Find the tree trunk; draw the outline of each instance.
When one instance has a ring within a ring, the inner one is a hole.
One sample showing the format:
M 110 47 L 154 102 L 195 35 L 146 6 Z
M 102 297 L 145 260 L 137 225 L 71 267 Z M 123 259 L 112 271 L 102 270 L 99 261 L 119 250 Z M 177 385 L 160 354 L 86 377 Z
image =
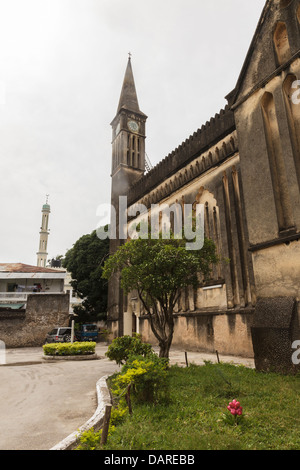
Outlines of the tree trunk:
M 160 351 L 159 352 L 159 357 L 161 358 L 165 358 L 169 359 L 169 356 L 170 346 L 168 341 L 159 344 Z
M 144 300 L 140 292 L 139 291 L 139 296 L 145 309 L 147 312 L 150 323 L 151 329 L 154 335 L 158 341 L 160 350 L 159 353 L 159 357 L 169 359 L 169 353 L 171 346 L 173 338 L 174 328 L 174 322 L 173 311 L 176 300 L 175 293 L 172 299 L 167 305 L 160 301 L 158 301 L 160 305 L 163 316 L 160 315 L 154 302 L 154 314 Z
M 159 353 L 159 357 L 169 359 L 169 354 L 173 338 L 174 329 L 174 325 L 173 310 L 167 317 L 167 323 L 165 326 L 163 333 L 159 342 L 160 351 Z

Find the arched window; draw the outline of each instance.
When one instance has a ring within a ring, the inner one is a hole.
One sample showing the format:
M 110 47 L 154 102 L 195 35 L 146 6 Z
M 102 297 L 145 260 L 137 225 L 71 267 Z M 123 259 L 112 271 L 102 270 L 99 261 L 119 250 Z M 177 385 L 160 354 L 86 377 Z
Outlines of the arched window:
M 204 205 L 204 231 L 205 237 L 212 240 L 215 244 L 218 255 L 220 255 L 221 249 L 221 237 L 220 233 L 219 210 L 216 199 L 213 194 L 207 190 L 201 187 L 196 197 L 195 201 L 193 205 L 194 216 L 195 216 L 196 204 L 200 204 Z M 221 275 L 220 266 L 213 266 L 212 278 L 216 280 L 220 279 Z
M 290 59 L 291 55 L 288 34 L 287 29 L 285 23 L 281 22 L 278 22 L 274 33 L 274 41 L 275 49 L 277 57 L 278 65 L 282 65 Z

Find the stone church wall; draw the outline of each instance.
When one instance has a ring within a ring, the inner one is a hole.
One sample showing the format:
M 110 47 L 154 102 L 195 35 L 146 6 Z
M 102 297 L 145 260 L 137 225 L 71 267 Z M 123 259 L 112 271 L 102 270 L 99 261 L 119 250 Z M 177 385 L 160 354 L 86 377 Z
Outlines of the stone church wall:
M 175 331 L 172 345 L 184 349 L 213 352 L 217 349 L 221 354 L 253 357 L 251 334 L 251 324 L 256 300 L 251 255 L 248 251 L 248 236 L 243 204 L 243 190 L 241 182 L 239 156 L 236 133 L 229 128 L 219 141 L 212 139 L 213 144 L 203 152 L 168 178 L 160 181 L 148 194 L 137 201 L 147 206 L 154 204 L 166 204 L 170 206 L 175 203 L 201 204 L 205 205 L 205 236 L 213 240 L 223 261 L 213 269 L 210 281 L 201 285 L 197 290 L 189 289 L 182 293 L 175 309 Z M 130 301 L 128 303 L 130 312 L 125 313 L 125 334 L 130 334 L 132 313 L 137 313 L 138 330 L 144 340 L 157 344 L 148 321 L 139 305 L 138 313 L 130 311 Z M 197 173 L 193 168 L 199 169 Z M 168 193 L 168 187 L 172 192 Z
M 291 367 L 292 340 L 299 340 L 300 217 L 300 100 L 299 92 L 300 70 L 300 0 L 267 0 L 235 88 L 227 95 L 228 106 L 198 130 L 149 172 L 131 184 L 127 194 L 130 211 L 137 204 L 143 204 L 150 211 L 153 204 L 203 204 L 205 211 L 205 236 L 213 240 L 223 261 L 214 269 L 208 283 L 201 282 L 198 290 L 182 292 L 175 310 L 175 330 L 173 344 L 185 348 L 212 351 L 216 349 L 222 354 L 254 355 L 258 370 L 271 368 L 286 371 Z M 135 313 L 125 306 L 130 302 L 119 302 L 118 317 L 108 314 L 114 334 L 119 321 L 119 332 L 131 333 L 136 323 L 133 314 L 138 317 L 137 328 L 146 341 L 154 341 L 148 322 L 140 307 Z

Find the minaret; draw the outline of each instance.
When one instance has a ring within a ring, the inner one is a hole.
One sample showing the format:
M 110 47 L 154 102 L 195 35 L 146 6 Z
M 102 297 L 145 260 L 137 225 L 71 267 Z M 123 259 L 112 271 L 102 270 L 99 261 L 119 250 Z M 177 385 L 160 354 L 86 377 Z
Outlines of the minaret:
M 48 203 L 48 196 L 47 194 L 46 202 L 47 203 L 42 206 L 42 221 L 40 235 L 39 251 L 37 253 L 37 266 L 40 267 L 46 267 L 48 254 L 47 250 L 49 231 L 48 227 L 50 210 L 50 206 Z
M 116 231 L 117 239 L 110 239 L 110 253 L 114 253 L 117 249 L 124 241 L 119 239 L 119 197 L 127 195 L 130 188 L 136 181 L 144 175 L 145 171 L 145 154 L 146 124 L 147 116 L 140 110 L 136 90 L 131 61 L 131 55 L 130 53 L 128 61 L 116 115 L 111 124 L 112 128 L 112 174 L 111 205 L 114 207 L 116 215 Z M 118 288 L 119 280 L 116 275 L 109 283 L 108 320 L 110 329 L 115 331 L 120 337 L 123 333 L 123 296 L 120 288 Z

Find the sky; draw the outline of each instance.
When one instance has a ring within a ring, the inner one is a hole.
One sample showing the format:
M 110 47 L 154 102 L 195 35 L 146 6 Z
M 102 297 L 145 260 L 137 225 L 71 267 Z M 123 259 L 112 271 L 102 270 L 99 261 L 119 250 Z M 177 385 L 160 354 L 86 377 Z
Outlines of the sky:
M 64 255 L 81 236 L 92 232 L 99 224 L 98 206 L 110 203 L 111 183 L 112 130 L 110 124 L 116 114 L 129 52 L 132 54 L 132 65 L 140 108 L 148 116 L 146 132 L 146 153 L 153 166 L 163 159 L 226 105 L 225 97 L 235 86 L 266 0 L 128 0 L 0 0 L 0 252 L 0 262 L 36 265 L 41 221 L 41 210 L 48 193 L 51 210 L 49 225 L 48 259 Z

